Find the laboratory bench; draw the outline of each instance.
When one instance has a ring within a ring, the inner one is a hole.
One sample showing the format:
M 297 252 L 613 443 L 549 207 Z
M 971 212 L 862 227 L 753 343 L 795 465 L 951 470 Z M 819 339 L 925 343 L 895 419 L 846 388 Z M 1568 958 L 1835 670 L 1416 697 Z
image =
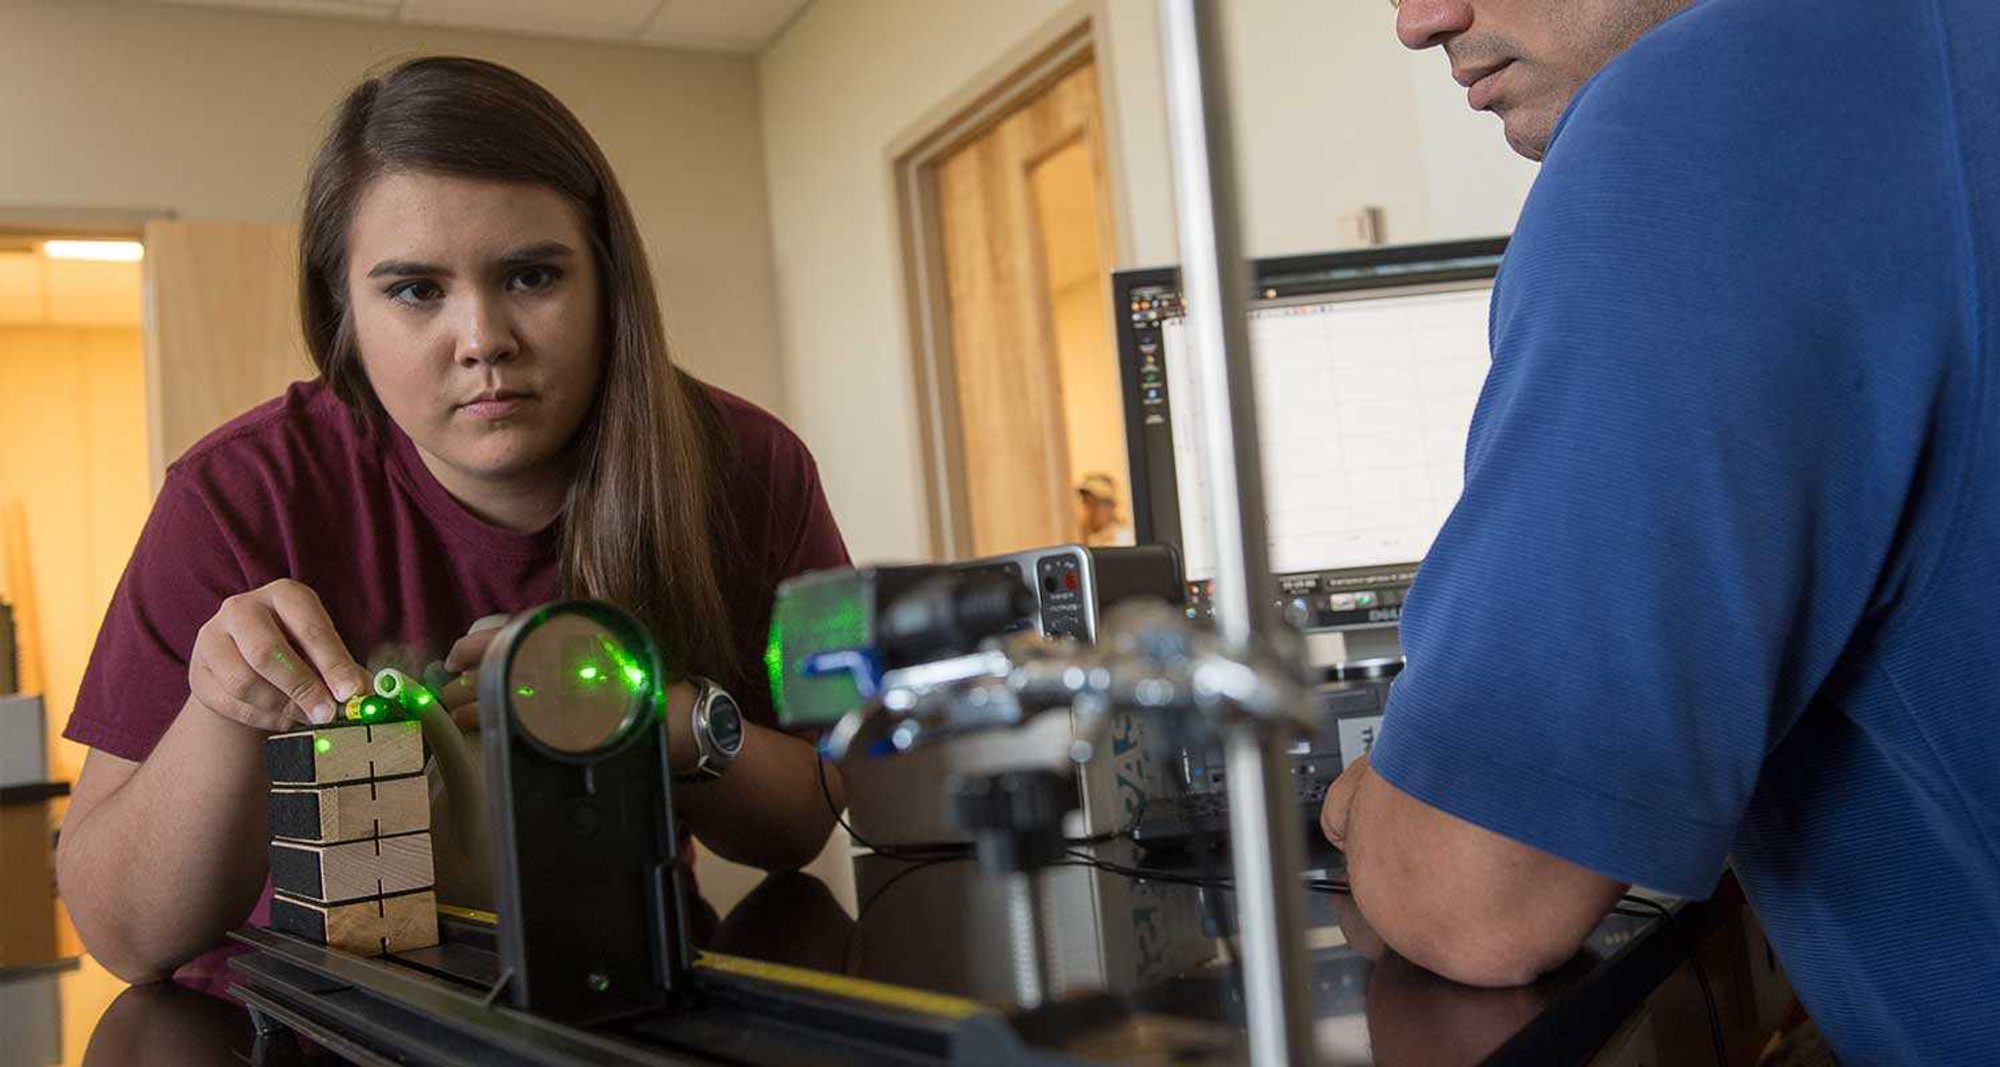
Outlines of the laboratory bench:
M 825 883 L 801 872 L 769 876 L 721 915 L 704 901 L 688 910 L 701 967 L 773 979 L 896 1008 L 966 1013 L 979 1030 L 955 1048 L 1000 1063 L 1028 1049 L 1047 1062 L 1228 1063 L 1245 1059 L 1242 995 L 1229 930 L 1232 901 L 1212 858 L 1149 855 L 1116 841 L 1075 848 L 1043 875 L 1040 909 L 1049 1004 L 1031 1013 L 1016 1009 L 1011 933 L 1001 889 L 967 857 L 856 857 L 856 908 L 845 907 Z M 1713 1064 L 1716 1029 L 1732 1062 L 1748 1063 L 1790 996 L 1733 879 L 1707 902 L 1665 902 L 1665 912 L 1631 906 L 1604 919 L 1575 959 L 1530 987 L 1495 990 L 1459 986 L 1382 951 L 1342 892 L 1337 853 L 1309 856 L 1317 889 L 1306 894 L 1313 1032 L 1323 1064 Z M 338 1055 L 277 1028 L 260 1036 L 242 1004 L 168 984 L 125 988 L 84 1035 L 64 1033 L 58 1020 L 65 984 L 79 980 L 75 961 L 0 973 L 0 1020 L 16 1039 L 37 1035 L 31 1048 L 9 1041 L 8 1064 L 166 1065 L 223 1062 L 425 1062 L 406 1048 L 353 1046 Z M 648 1050 L 632 1062 L 922 1063 L 872 1043 L 863 1025 L 841 1040 L 740 1001 L 713 1005 L 693 1019 L 610 1028 L 619 1041 Z M 310 979 L 266 952 L 246 954 L 234 963 L 243 981 L 280 970 L 339 1002 L 341 967 L 423 969 L 421 952 L 395 965 L 343 956 Z M 447 917 L 445 947 L 463 959 L 494 951 L 490 926 Z M 1696 953 L 1710 995 L 1703 997 L 1690 955 Z

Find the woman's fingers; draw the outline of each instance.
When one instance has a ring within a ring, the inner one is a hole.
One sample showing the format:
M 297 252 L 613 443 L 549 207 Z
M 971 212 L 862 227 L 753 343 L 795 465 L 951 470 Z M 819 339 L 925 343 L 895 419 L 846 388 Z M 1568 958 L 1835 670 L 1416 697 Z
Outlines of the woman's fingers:
M 487 649 L 498 632 L 496 627 L 469 633 L 457 641 L 448 653 L 445 662 L 446 669 L 455 672 L 473 671 L 480 663 Z
M 302 711 L 308 721 L 324 724 L 331 721 L 337 712 L 333 696 L 310 662 L 295 649 L 287 638 L 275 614 L 260 605 L 246 610 L 262 616 L 230 633 L 244 663 L 264 681 Z
M 455 677 L 438 691 L 439 702 L 450 714 L 454 722 L 463 730 L 474 730 L 478 728 L 477 673 L 465 673 Z
M 222 678 L 205 662 L 197 661 L 190 669 L 191 692 L 198 702 L 215 713 L 257 729 L 278 732 L 295 728 L 304 720 L 299 711 L 280 693 L 243 667 L 244 673 L 251 675 L 254 685 L 232 678 Z M 251 695 L 247 698 L 236 695 L 239 689 L 248 689 Z
M 282 729 L 302 720 L 325 724 L 338 714 L 338 702 L 368 689 L 368 677 L 340 640 L 317 595 L 301 583 L 282 579 L 253 591 L 228 598 L 199 632 L 191 656 L 189 678 L 192 695 L 210 710 L 261 729 Z
M 370 691 L 372 677 L 351 655 L 337 633 L 317 594 L 300 582 L 282 580 L 267 587 L 267 599 L 283 629 L 304 653 L 334 698 L 341 701 Z

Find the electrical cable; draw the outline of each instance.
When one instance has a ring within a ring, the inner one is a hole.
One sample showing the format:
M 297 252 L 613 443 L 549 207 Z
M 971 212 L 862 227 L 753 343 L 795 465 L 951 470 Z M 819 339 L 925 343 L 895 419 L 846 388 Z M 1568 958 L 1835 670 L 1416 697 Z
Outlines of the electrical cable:
M 1695 942 L 1687 934 L 1672 910 L 1656 901 L 1631 894 L 1624 894 L 1619 903 L 1635 905 L 1651 910 L 1651 914 L 1637 915 L 1633 912 L 1614 907 L 1621 914 L 1637 917 L 1651 917 L 1654 913 L 1663 921 L 1676 941 L 1680 943 L 1697 980 L 1702 996 L 1714 1052 L 1717 1062 L 1722 1067 L 1728 1067 L 1729 1062 L 1726 1043 L 1713 990 L 1705 968 L 1700 960 Z
M 830 813 L 854 843 L 873 854 L 914 864 L 892 876 L 860 905 L 843 959 L 845 969 L 863 918 L 883 893 L 907 874 L 941 863 L 972 858 L 971 846 L 965 843 L 943 842 L 898 846 L 880 846 L 857 833 L 833 799 L 825 774 L 825 758 L 815 751 L 815 767 L 819 788 Z M 1619 903 L 1651 909 L 1645 913 L 1614 905 L 1613 911 L 1631 918 L 1660 918 L 1683 950 L 1699 984 L 1717 1064 L 1728 1067 L 1727 1049 L 1713 988 L 1693 942 L 1689 939 L 1671 909 L 1647 898 L 1626 893 Z M 1124 877 L 1189 886 L 1234 891 L 1233 879 L 1214 875 L 1212 849 L 1202 848 L 1202 874 L 1192 876 L 1180 872 L 1122 864 L 1092 856 L 1076 847 L 1065 847 L 1066 858 L 1051 866 L 1087 867 Z M 1237 954 L 1232 936 L 1221 922 L 1219 900 L 1209 899 L 1210 919 L 1220 933 L 1229 964 L 1236 967 Z M 1352 894 L 1350 885 L 1337 879 L 1304 879 L 1301 886 L 1312 893 Z
M 971 844 L 959 842 L 943 842 L 893 846 L 877 845 L 857 832 L 833 799 L 825 772 L 825 758 L 815 750 L 815 767 L 819 788 L 829 811 L 842 829 L 846 831 L 852 841 L 870 853 L 889 858 L 919 861 L 963 858 L 971 854 Z
M 852 956 L 866 916 L 891 887 L 908 875 L 945 863 L 970 860 L 972 856 L 968 855 L 942 856 L 921 860 L 908 861 L 911 865 L 893 874 L 872 892 L 859 906 L 842 952 L 842 973 L 854 974 Z

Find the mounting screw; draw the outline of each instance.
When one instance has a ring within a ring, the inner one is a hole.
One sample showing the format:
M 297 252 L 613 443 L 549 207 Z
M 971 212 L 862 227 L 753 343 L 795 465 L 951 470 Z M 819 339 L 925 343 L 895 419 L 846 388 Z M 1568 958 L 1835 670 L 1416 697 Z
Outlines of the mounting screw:
M 611 986 L 611 982 L 608 976 L 601 972 L 593 972 L 588 975 L 586 980 L 588 987 L 592 992 L 601 994 L 607 992 Z

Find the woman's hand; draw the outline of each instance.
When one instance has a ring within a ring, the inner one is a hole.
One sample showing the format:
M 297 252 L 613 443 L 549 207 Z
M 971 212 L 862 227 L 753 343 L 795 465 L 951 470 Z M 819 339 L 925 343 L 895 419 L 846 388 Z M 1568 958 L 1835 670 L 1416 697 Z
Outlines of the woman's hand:
M 445 669 L 454 676 L 438 693 L 440 705 L 462 732 L 479 730 L 478 677 L 484 656 L 505 619 L 493 618 L 475 624 L 475 629 L 457 641 L 449 651 L 444 662 Z M 694 769 L 698 760 L 694 747 L 691 712 L 696 694 L 691 683 L 684 681 L 672 684 L 667 690 L 668 708 L 666 718 L 673 773 L 685 773 Z
M 478 668 L 489 645 L 507 619 L 502 615 L 479 620 L 448 652 L 443 667 L 454 676 L 437 691 L 438 705 L 424 709 L 422 716 L 424 735 L 435 760 L 436 779 L 432 794 L 432 833 L 438 899 L 457 906 L 485 910 L 492 909 L 491 856 L 482 754 L 465 735 L 479 730 L 477 694 Z
M 260 730 L 276 732 L 293 728 L 301 722 L 328 723 L 338 715 L 338 703 L 369 690 L 371 678 L 347 651 L 316 593 L 295 580 L 281 579 L 255 590 L 228 598 L 198 633 L 190 660 L 189 681 L 193 699 L 213 713 Z
M 445 669 L 454 676 L 438 693 L 440 703 L 462 731 L 470 732 L 479 729 L 478 686 L 479 669 L 486 651 L 506 620 L 502 619 L 486 626 L 487 619 L 475 624 L 475 628 L 456 642 L 448 652 L 444 662 Z

